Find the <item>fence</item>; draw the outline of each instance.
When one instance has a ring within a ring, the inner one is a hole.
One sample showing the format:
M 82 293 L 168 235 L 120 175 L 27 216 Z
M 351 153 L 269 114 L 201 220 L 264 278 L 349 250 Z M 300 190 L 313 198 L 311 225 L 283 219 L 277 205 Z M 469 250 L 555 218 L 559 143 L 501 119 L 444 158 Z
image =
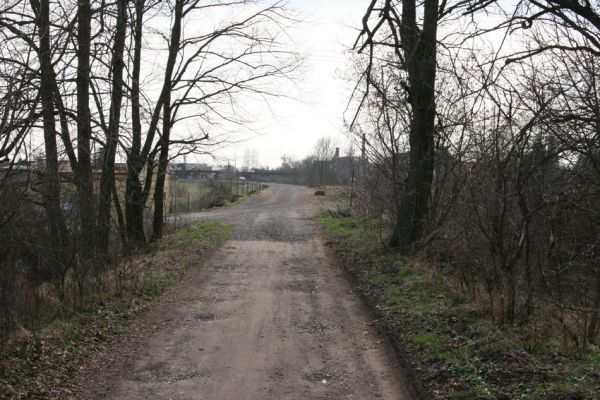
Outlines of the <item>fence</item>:
M 186 213 L 195 212 L 217 206 L 222 206 L 228 201 L 234 201 L 244 196 L 254 193 L 262 188 L 262 184 L 251 180 L 246 180 L 239 177 L 236 179 L 215 180 L 199 180 L 179 179 L 171 181 L 169 197 L 169 206 L 168 213 L 172 215 Z

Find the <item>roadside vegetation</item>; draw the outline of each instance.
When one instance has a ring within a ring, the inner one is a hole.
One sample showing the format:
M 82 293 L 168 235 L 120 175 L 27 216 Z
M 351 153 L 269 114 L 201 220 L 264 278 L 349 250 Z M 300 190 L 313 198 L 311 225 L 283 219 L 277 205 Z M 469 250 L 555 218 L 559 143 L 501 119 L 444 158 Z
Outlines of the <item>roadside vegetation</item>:
M 268 185 L 261 183 L 252 181 L 226 180 L 217 181 L 203 180 L 190 180 L 180 179 L 178 180 L 173 180 L 170 189 L 170 200 L 169 214 L 176 214 L 196 212 L 215 207 L 220 207 L 229 204 L 236 204 L 256 194 L 262 190 L 266 189 Z
M 485 306 L 468 294 L 457 279 L 423 254 L 407 257 L 381 244 L 378 222 L 357 217 L 345 209 L 333 208 L 320 211 L 316 218 L 328 231 L 329 243 L 342 265 L 353 279 L 363 298 L 377 314 L 382 328 L 405 360 L 404 369 L 413 375 L 425 398 L 448 399 L 595 399 L 600 395 L 600 349 L 592 345 L 576 349 L 564 343 L 564 337 L 551 320 L 541 315 L 526 325 L 499 324 Z
M 95 354 L 103 351 L 111 341 L 115 340 L 126 331 L 132 318 L 144 310 L 158 297 L 182 279 L 188 270 L 200 267 L 203 261 L 228 238 L 231 232 L 231 226 L 215 221 L 205 221 L 180 229 L 168 235 L 147 253 L 135 256 L 123 262 L 116 273 L 102 277 L 103 289 L 93 303 L 79 309 L 66 309 L 57 305 L 56 309 L 47 309 L 44 314 L 24 322 L 17 335 L 2 337 L 0 341 L 0 399 L 63 399 L 69 396 L 73 376 L 80 368 L 93 360 Z M 112 280 L 120 280 L 120 285 L 110 285 Z

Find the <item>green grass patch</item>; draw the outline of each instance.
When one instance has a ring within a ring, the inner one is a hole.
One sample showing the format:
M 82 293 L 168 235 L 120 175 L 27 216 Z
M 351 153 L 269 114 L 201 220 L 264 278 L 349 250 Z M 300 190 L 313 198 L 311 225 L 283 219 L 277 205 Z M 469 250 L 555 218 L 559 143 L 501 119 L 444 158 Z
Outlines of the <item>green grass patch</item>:
M 584 359 L 585 363 L 589 364 L 591 368 L 592 368 L 597 371 L 600 371 L 600 351 L 589 351 L 584 357 Z
M 399 272 L 393 275 L 382 274 L 378 274 L 374 275 L 369 278 L 369 282 L 373 285 L 380 287 L 385 287 L 389 285 L 398 284 L 402 283 L 409 277 L 413 276 L 415 273 L 414 268 L 406 267 Z
M 391 285 L 386 288 L 385 295 L 385 300 L 387 305 L 391 307 L 396 311 L 403 307 L 406 303 L 406 298 L 405 294 L 402 289 L 396 286 Z
M 444 347 L 442 345 L 443 341 L 447 339 L 435 333 L 429 332 L 425 332 L 427 333 L 423 333 L 415 334 L 411 335 L 411 339 L 415 344 L 419 346 L 426 347 L 431 350 L 438 351 Z
M 380 274 L 370 277 L 369 281 L 373 286 L 383 287 L 387 286 L 390 282 L 390 277 L 386 275 Z
M 196 224 L 186 227 L 180 229 L 165 239 L 163 246 L 163 250 L 181 250 L 188 251 L 212 249 L 218 246 L 228 239 L 232 230 L 231 226 L 218 221 L 211 220 L 207 220 Z M 140 291 L 143 298 L 152 299 L 162 294 L 166 289 L 182 279 L 185 272 L 193 267 L 193 262 L 191 257 L 185 257 L 177 264 L 171 266 L 165 271 L 160 270 L 156 272 L 143 275 L 140 279 Z
M 570 356 L 559 356 L 549 343 L 535 339 L 520 339 L 514 328 L 498 326 L 484 315 L 465 315 L 461 308 L 465 300 L 432 280 L 429 275 L 414 268 L 400 277 L 387 279 L 385 302 L 406 321 L 409 341 L 417 349 L 424 364 L 428 366 L 425 378 L 432 386 L 443 389 L 441 398 L 454 399 L 492 399 L 504 394 L 510 398 L 539 399 L 579 398 L 571 396 L 577 393 L 591 393 L 598 390 L 598 374 L 600 358 L 597 348 L 592 348 L 586 353 L 578 357 Z M 530 368 L 533 363 L 547 370 L 524 379 L 522 373 L 513 370 L 520 363 Z M 596 384 L 589 385 L 596 378 Z M 450 381 L 458 384 L 447 385 Z M 582 399 L 591 398 L 583 395 Z
M 448 396 L 448 400 L 454 400 L 477 399 L 477 400 L 484 399 L 493 399 L 494 395 L 490 391 L 489 387 L 482 385 L 475 385 L 468 389 L 464 390 L 459 390 L 454 392 Z
M 192 266 L 193 264 L 191 259 L 187 259 L 187 258 L 183 260 L 181 264 L 182 269 L 185 271 L 189 270 Z
M 411 277 L 415 275 L 415 271 L 413 268 L 409 267 L 405 267 L 399 272 L 395 275 L 393 276 L 392 281 L 394 283 L 398 283 L 403 282 L 407 278 Z
M 140 288 L 140 295 L 145 299 L 151 300 L 160 295 L 166 290 L 166 285 L 162 281 L 161 277 L 152 275 L 141 277 Z
M 434 310 L 434 306 L 432 300 L 423 283 L 417 280 L 421 278 L 413 267 L 405 267 L 393 275 L 381 274 L 372 275 L 369 279 L 370 284 L 384 289 L 384 293 L 385 303 L 395 311 L 405 311 L 410 314 L 425 316 L 430 315 Z
M 183 271 L 169 271 L 164 277 L 163 281 L 166 286 L 170 286 L 177 282 L 181 279 L 183 275 Z
M 207 195 L 211 193 L 212 189 L 207 183 L 203 181 L 185 180 L 177 180 L 172 182 L 173 188 L 179 188 L 185 190 L 192 198 L 196 198 Z
M 353 216 L 341 217 L 333 217 L 328 214 L 327 211 L 322 211 L 317 214 L 316 219 L 335 235 L 346 239 L 355 240 L 360 238 L 362 232 L 361 225 Z
M 207 220 L 191 226 L 183 228 L 178 231 L 169 238 L 166 246 L 172 246 L 176 249 L 187 250 L 196 248 L 201 249 L 211 248 L 217 246 L 226 240 L 231 235 L 231 226 L 214 220 Z
M 378 310 L 383 310 L 383 320 L 389 321 L 391 330 L 396 329 L 400 338 L 404 337 L 411 352 L 418 355 L 419 375 L 434 399 L 528 399 L 532 400 L 577 399 L 600 399 L 600 346 L 589 345 L 585 351 L 561 352 L 558 337 L 555 333 L 523 326 L 496 323 L 489 312 L 470 297 L 470 292 L 461 290 L 451 276 L 420 259 L 411 259 L 379 247 L 365 247 L 363 243 L 379 244 L 379 231 L 367 230 L 364 222 L 350 216 L 324 210 L 315 217 L 332 235 L 342 239 L 335 242 L 335 250 L 349 270 L 366 290 L 365 294 L 371 296 Z

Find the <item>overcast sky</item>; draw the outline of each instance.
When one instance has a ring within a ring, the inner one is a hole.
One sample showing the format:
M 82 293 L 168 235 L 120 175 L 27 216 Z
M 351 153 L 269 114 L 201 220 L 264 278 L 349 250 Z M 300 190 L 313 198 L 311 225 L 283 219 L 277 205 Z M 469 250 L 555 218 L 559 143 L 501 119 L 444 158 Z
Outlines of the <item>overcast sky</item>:
M 343 113 L 349 98 L 351 86 L 341 78 L 348 65 L 348 59 L 345 53 L 352 45 L 357 35 L 357 30 L 367 6 L 366 0 L 290 0 L 289 5 L 299 12 L 303 20 L 288 31 L 292 41 L 291 46 L 307 56 L 302 75 L 293 83 L 281 83 L 279 90 L 294 99 L 276 98 L 269 101 L 269 108 L 262 105 L 248 105 L 248 109 L 257 110 L 250 128 L 256 133 L 243 135 L 246 139 L 234 145 L 230 145 L 218 151 L 219 164 L 229 159 L 239 166 L 243 165 L 243 155 L 246 148 L 254 148 L 258 154 L 259 164 L 274 167 L 280 165 L 280 157 L 285 154 L 301 159 L 310 153 L 314 144 L 320 137 L 328 136 L 334 139 L 343 152 L 348 148 L 348 141 L 343 132 Z

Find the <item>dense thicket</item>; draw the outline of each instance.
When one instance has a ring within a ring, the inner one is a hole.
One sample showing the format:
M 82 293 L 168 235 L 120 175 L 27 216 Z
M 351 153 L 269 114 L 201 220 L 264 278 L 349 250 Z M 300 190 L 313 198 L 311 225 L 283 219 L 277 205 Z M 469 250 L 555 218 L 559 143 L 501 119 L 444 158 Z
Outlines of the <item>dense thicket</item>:
M 365 18 L 360 48 L 368 53 L 355 59 L 355 70 L 359 81 L 349 127 L 357 142 L 366 141 L 370 168 L 361 187 L 368 201 L 383 201 L 383 215 L 393 226 L 390 244 L 405 252 L 419 250 L 431 256 L 439 266 L 501 323 L 524 323 L 542 319 L 555 321 L 569 343 L 580 347 L 599 339 L 600 277 L 598 250 L 600 243 L 600 158 L 600 122 L 599 71 L 600 10 L 596 3 L 561 1 L 523 1 L 515 5 L 500 5 L 490 2 L 442 2 L 434 19 L 438 29 L 436 78 L 434 87 L 435 123 L 431 138 L 435 162 L 425 198 L 420 198 L 422 214 L 411 203 L 417 187 L 411 182 L 411 174 L 427 174 L 429 166 L 415 163 L 415 156 L 423 162 L 422 150 L 413 135 L 430 136 L 429 129 L 420 128 L 422 118 L 416 98 L 422 95 L 412 79 L 412 61 L 426 69 L 430 59 L 408 52 L 402 26 L 413 21 L 405 15 L 415 7 L 415 0 L 396 2 L 374 0 Z M 424 230 L 400 243 L 396 233 L 413 218 L 420 219 Z M 429 2 L 425 0 L 418 40 L 425 40 Z M 394 190 L 375 190 L 371 183 L 377 177 Z

